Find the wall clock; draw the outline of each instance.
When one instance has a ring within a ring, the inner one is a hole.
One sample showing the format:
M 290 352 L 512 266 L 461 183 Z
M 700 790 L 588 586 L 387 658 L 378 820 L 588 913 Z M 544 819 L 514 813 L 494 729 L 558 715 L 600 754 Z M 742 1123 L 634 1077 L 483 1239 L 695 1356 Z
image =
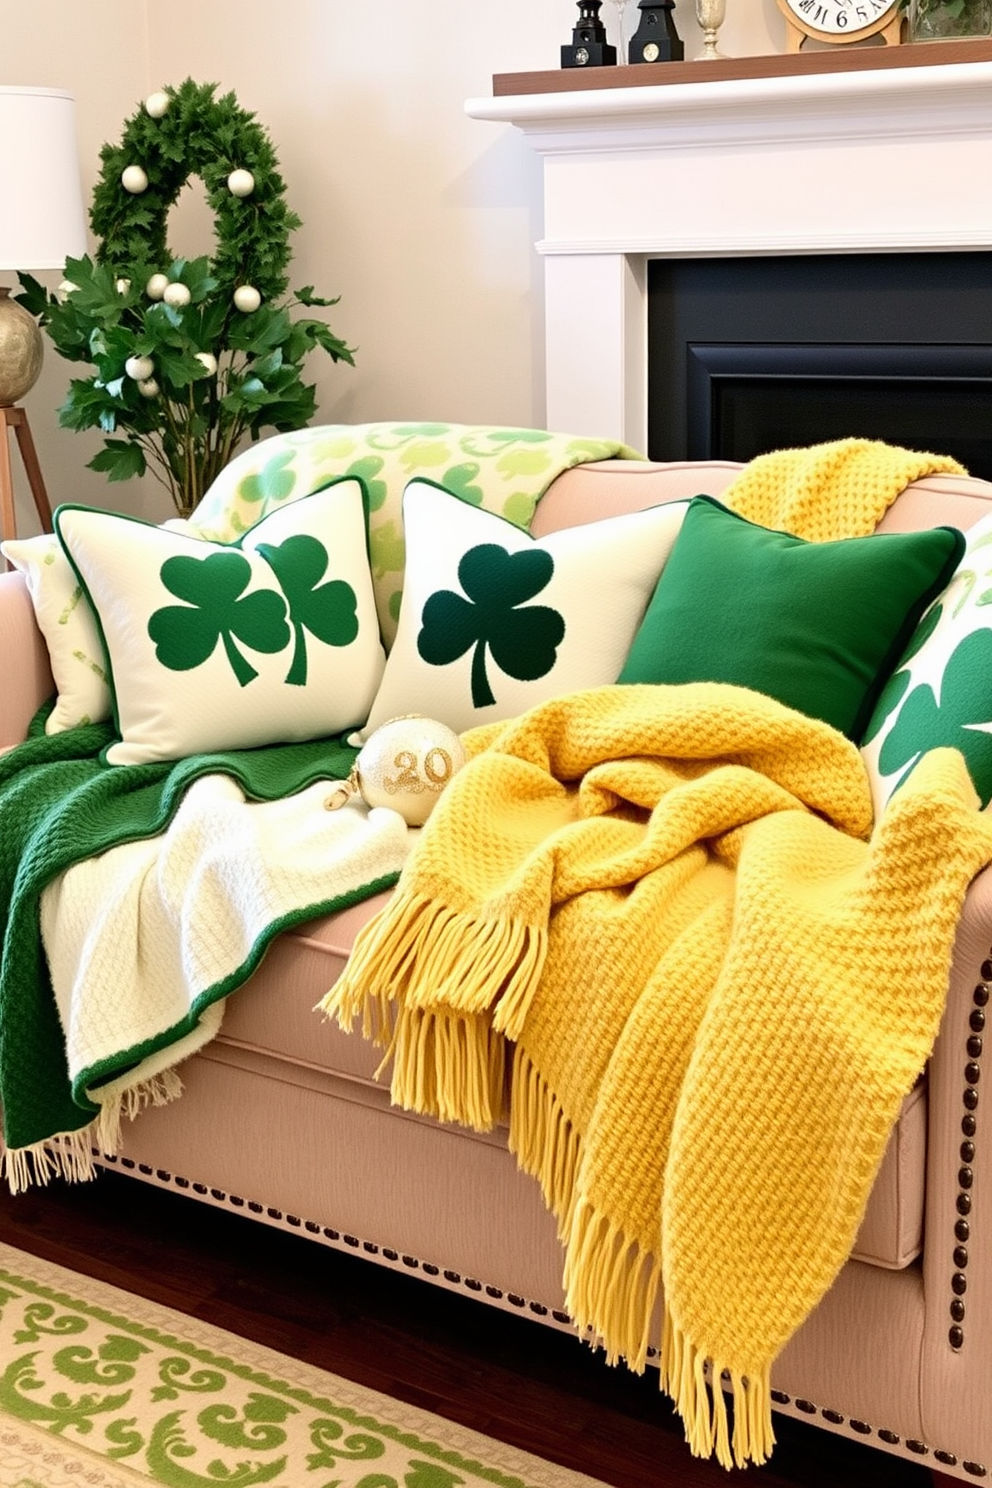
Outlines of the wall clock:
M 807 36 L 831 44 L 851 44 L 880 32 L 886 44 L 895 45 L 900 43 L 903 17 L 899 0 L 776 0 L 787 21 L 787 52 L 798 52 Z

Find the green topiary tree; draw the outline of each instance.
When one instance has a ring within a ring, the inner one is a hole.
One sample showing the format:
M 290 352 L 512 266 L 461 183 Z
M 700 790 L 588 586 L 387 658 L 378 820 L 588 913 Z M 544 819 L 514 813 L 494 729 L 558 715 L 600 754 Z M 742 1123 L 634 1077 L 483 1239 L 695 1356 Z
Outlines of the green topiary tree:
M 285 202 L 285 188 L 268 134 L 230 93 L 216 98 L 216 85 L 187 81 L 151 95 L 126 124 L 119 144 L 102 147 L 102 173 L 93 194 L 89 223 L 99 242 L 94 258 L 69 259 L 59 291 L 52 295 L 32 276 L 22 273 L 19 302 L 37 316 L 63 358 L 92 365 L 91 376 L 73 380 L 59 416 L 61 426 L 78 430 L 100 428 L 107 437 L 90 466 L 118 482 L 150 471 L 168 487 L 178 514 L 188 516 L 244 437 L 304 427 L 315 413 L 315 390 L 301 376 L 306 357 L 319 346 L 335 360 L 353 364 L 353 351 L 317 318 L 293 318 L 291 311 L 335 305 L 308 286 L 287 294 L 290 234 L 301 222 Z M 216 244 L 214 255 L 187 260 L 173 256 L 166 242 L 166 217 L 191 175 L 202 179 L 215 218 Z

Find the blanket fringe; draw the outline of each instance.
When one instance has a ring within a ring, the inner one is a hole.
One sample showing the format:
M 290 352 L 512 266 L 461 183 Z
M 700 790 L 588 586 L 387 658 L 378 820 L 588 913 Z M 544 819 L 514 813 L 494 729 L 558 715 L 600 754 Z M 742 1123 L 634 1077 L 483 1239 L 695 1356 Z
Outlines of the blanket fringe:
M 164 1070 L 138 1084 L 115 1093 L 102 1105 L 99 1114 L 87 1126 L 72 1132 L 60 1133 L 37 1143 L 18 1148 L 5 1148 L 0 1156 L 0 1175 L 14 1195 L 24 1192 L 33 1186 L 45 1186 L 53 1178 L 73 1182 L 90 1182 L 97 1174 L 94 1150 L 114 1156 L 120 1143 L 122 1116 L 132 1120 L 150 1105 L 161 1106 L 179 1097 L 183 1089 L 182 1082 L 174 1070 Z
M 363 1035 L 384 1044 L 391 1024 L 390 1004 L 399 1001 L 411 1009 L 444 1009 L 464 1015 L 491 1013 L 494 1029 L 512 1039 L 518 1038 L 547 953 L 547 929 L 500 918 L 485 919 L 453 910 L 430 897 L 402 892 L 359 934 L 344 974 L 316 1006 L 349 1031 L 361 1014 Z
M 580 1332 L 592 1332 L 600 1341 L 610 1365 L 623 1360 L 634 1372 L 644 1372 L 661 1285 L 661 1272 L 656 1257 L 625 1237 L 620 1228 L 582 1195 L 573 1201 L 564 1272 L 566 1306 Z M 684 1423 L 687 1444 L 696 1457 L 715 1457 L 726 1468 L 765 1463 L 775 1443 L 772 1425 L 770 1369 L 746 1377 L 711 1358 L 682 1332 L 663 1305 L 660 1369 L 660 1387 L 670 1396 Z M 725 1391 L 729 1390 L 733 1403 L 733 1425 Z
M 516 1045 L 514 1055 L 512 1082 L 513 1097 L 510 1107 L 508 1145 L 522 1170 L 539 1182 L 546 1205 L 557 1220 L 559 1240 L 564 1244 L 570 1231 L 577 1173 L 581 1154 L 581 1138 L 565 1113 L 558 1097 L 521 1047 Z
M 661 1387 L 671 1398 L 683 1421 L 687 1443 L 695 1456 L 715 1457 L 725 1468 L 759 1465 L 768 1460 L 775 1443 L 771 1412 L 770 1369 L 746 1377 L 710 1359 L 678 1329 L 666 1307 L 663 1327 L 660 1372 Z M 733 1402 L 733 1428 L 731 1432 L 726 1392 L 728 1388 Z
M 132 1121 L 150 1106 L 163 1106 L 180 1097 L 183 1091 L 183 1083 L 174 1069 L 165 1069 L 135 1085 L 114 1092 L 104 1101 L 92 1127 L 87 1129 L 95 1133 L 96 1144 L 102 1152 L 112 1155 L 116 1154 L 120 1142 L 122 1119 Z M 95 1091 L 90 1098 L 100 1101 L 100 1091 Z
M 90 1181 L 95 1175 L 92 1143 L 95 1127 L 93 1123 L 81 1130 L 59 1134 L 40 1142 L 19 1148 L 5 1148 L 2 1157 L 2 1173 L 12 1195 L 25 1192 L 32 1186 L 46 1186 L 51 1179 L 60 1178 L 70 1182 Z
M 623 1359 L 634 1372 L 642 1373 L 646 1365 L 653 1317 L 660 1289 L 660 1268 L 654 1255 L 644 1251 L 638 1242 L 627 1240 L 620 1227 L 580 1194 L 573 1204 L 564 1271 L 567 1309 L 581 1331 L 590 1330 L 600 1337 L 610 1365 Z
M 447 1122 L 456 1122 L 480 1131 L 489 1131 L 503 1119 L 505 1111 L 505 1053 L 503 1040 L 493 1032 L 489 1018 L 403 1007 L 397 1018 L 392 1041 L 376 1077 L 392 1057 L 391 1097 L 394 1103 Z

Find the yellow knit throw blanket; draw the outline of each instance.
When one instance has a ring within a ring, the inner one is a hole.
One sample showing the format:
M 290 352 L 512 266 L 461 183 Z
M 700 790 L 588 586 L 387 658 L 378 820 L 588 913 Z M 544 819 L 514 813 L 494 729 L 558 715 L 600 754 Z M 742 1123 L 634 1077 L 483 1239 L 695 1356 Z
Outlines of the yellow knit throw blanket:
M 954 458 L 903 449 L 878 441 L 851 438 L 808 447 L 777 451 L 753 459 L 721 498 L 739 514 L 756 523 L 783 530 L 815 542 L 870 534 L 899 493 L 911 482 L 931 473 L 967 473 Z
M 721 684 L 609 687 L 558 699 L 488 734 L 488 744 L 447 787 L 390 903 L 360 936 L 346 972 L 321 1005 L 347 1028 L 361 1017 L 366 1035 L 390 1046 L 393 1101 L 416 1111 L 486 1130 L 505 1114 L 504 1060 L 513 1041 L 509 1144 L 557 1217 L 564 1247 L 567 1307 L 578 1327 L 600 1335 L 609 1358 L 642 1370 L 663 1286 L 662 1383 L 682 1415 L 691 1449 L 730 1465 L 764 1461 L 772 1445 L 769 1367 L 784 1343 L 824 1293 L 849 1254 L 894 1118 L 928 1056 L 945 999 L 954 931 L 969 880 L 992 856 L 992 821 L 980 813 L 960 754 L 946 749 L 929 754 L 895 798 L 870 843 L 871 801 L 858 751 L 836 731 L 758 694 Z M 722 1378 L 734 1401 L 732 1435 L 723 1390 L 708 1383 Z
M 580 1330 L 592 1329 L 610 1356 L 640 1370 L 660 1326 L 661 1381 L 682 1415 L 691 1449 L 728 1465 L 764 1461 L 771 1449 L 770 1364 L 830 1285 L 850 1252 L 895 1116 L 928 1057 L 946 994 L 953 937 L 969 880 L 992 858 L 992 820 L 981 814 L 960 753 L 931 752 L 895 797 L 873 835 L 868 781 L 856 747 L 833 730 L 746 689 L 699 683 L 681 687 L 611 687 L 575 694 L 466 737 L 473 757 L 443 794 L 388 906 L 360 934 L 345 974 L 320 1005 L 347 1029 L 356 1021 L 387 1050 L 395 1103 L 484 1130 L 507 1117 L 511 1147 L 556 1216 L 564 1249 L 567 1307 Z M 871 527 L 909 479 L 953 463 L 855 440 L 755 460 L 728 495 L 742 513 L 821 539 Z

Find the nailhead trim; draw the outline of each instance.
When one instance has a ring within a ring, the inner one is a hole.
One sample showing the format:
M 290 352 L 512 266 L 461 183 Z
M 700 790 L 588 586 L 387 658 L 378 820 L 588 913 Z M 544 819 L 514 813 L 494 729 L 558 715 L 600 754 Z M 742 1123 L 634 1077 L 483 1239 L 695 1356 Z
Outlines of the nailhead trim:
M 818 1414 L 831 1424 L 837 1426 L 845 1425 L 853 1432 L 863 1436 L 876 1434 L 881 1442 L 889 1446 L 898 1446 L 901 1441 L 899 1434 L 885 1428 L 874 1429 L 870 1424 L 855 1418 L 846 1418 L 843 1413 L 833 1409 L 819 1407 L 805 1398 L 792 1398 L 785 1392 L 774 1388 L 769 1392 L 774 1403 L 783 1406 L 791 1405 L 804 1414 Z M 906 1439 L 903 1444 L 907 1450 L 917 1456 L 928 1456 L 931 1450 L 927 1444 L 915 1439 Z M 960 1464 L 964 1471 L 975 1478 L 982 1479 L 988 1475 L 988 1469 L 982 1464 L 965 1461 Z M 958 1466 L 958 1459 L 954 1454 L 942 1449 L 933 1449 L 933 1456 L 941 1465 Z
M 431 1277 L 441 1274 L 437 1266 L 337 1230 L 224 1191 L 126 1158 L 106 1154 L 94 1147 L 93 1155 L 101 1165 L 114 1166 L 152 1176 L 163 1185 L 213 1198 L 219 1204 L 270 1218 L 276 1222 L 320 1236 L 336 1245 L 343 1244 L 403 1265 Z M 475 1294 L 483 1292 L 492 1299 L 507 1302 L 512 1307 L 542 1318 L 551 1317 L 566 1328 L 574 1325 L 568 1313 L 482 1283 L 446 1269 L 442 1274 L 450 1285 L 463 1287 Z M 871 1435 L 875 1429 L 863 1420 L 846 1418 L 840 1411 L 820 1407 L 805 1398 L 792 1399 L 787 1393 L 773 1388 L 770 1393 L 773 1403 L 786 1406 L 792 1404 L 805 1415 L 819 1414 L 832 1425 L 847 1425 L 851 1431 L 863 1436 Z M 962 1271 L 967 1262 L 958 1260 L 958 1252 L 969 1237 L 968 1221 L 960 1218 L 955 1224 L 955 1237 L 961 1243 L 955 1251 L 955 1263 Z M 964 1460 L 960 1465 L 966 1473 L 977 1479 L 986 1479 L 989 1470 L 981 1464 Z M 899 1434 L 880 1427 L 876 1434 L 883 1443 L 893 1446 L 900 1443 Z M 907 1439 L 906 1449 L 920 1456 L 928 1455 L 930 1450 L 925 1443 Z M 933 1450 L 935 1459 L 944 1465 L 955 1466 L 958 1458 L 944 1450 Z M 984 980 L 975 990 L 976 1006 L 984 1006 L 989 997 L 989 989 Z M 982 965 L 982 977 L 992 981 L 992 962 L 992 958 Z M 647 1352 L 650 1358 L 658 1358 L 658 1349 L 650 1345 Z M 959 1297 L 955 1297 L 952 1305 L 964 1308 Z M 962 1129 L 973 1118 L 966 1116 L 962 1121 Z M 958 1195 L 967 1199 L 970 1206 L 970 1194 Z
M 962 1325 L 966 1315 L 966 1305 L 962 1299 L 967 1290 L 966 1270 L 969 1258 L 968 1244 L 972 1238 L 969 1217 L 971 1212 L 974 1177 L 975 1138 L 978 1123 L 975 1113 L 979 1103 L 980 1062 L 984 1045 L 983 1034 L 987 1019 L 985 1009 L 989 1001 L 992 976 L 992 948 L 980 968 L 980 980 L 974 988 L 972 997 L 973 1005 L 969 1018 L 969 1031 L 965 1045 L 967 1060 L 963 1068 L 964 1080 L 962 1099 L 964 1110 L 961 1120 L 962 1141 L 959 1148 L 958 1192 L 956 1199 L 957 1219 L 954 1226 L 955 1245 L 952 1254 L 953 1269 L 950 1282 L 952 1297 L 948 1307 L 952 1322 L 947 1334 L 949 1346 L 957 1353 L 964 1347 L 965 1331 Z
M 383 1258 L 393 1264 L 398 1262 L 411 1271 L 422 1271 L 426 1277 L 437 1278 L 443 1274 L 437 1265 L 360 1238 L 260 1203 L 199 1182 L 136 1162 L 132 1159 L 108 1154 L 93 1147 L 93 1157 L 102 1165 L 154 1177 L 161 1185 L 211 1198 L 220 1205 L 270 1219 L 280 1225 L 303 1231 L 331 1242 Z M 482 1293 L 496 1301 L 505 1301 L 512 1307 L 540 1318 L 551 1318 L 562 1326 L 571 1329 L 574 1325 L 571 1316 L 562 1309 L 550 1309 L 545 1305 L 449 1270 L 444 1270 L 443 1277 L 450 1285 L 465 1289 L 476 1296 Z M 657 1357 L 660 1350 L 649 1346 L 648 1357 Z

